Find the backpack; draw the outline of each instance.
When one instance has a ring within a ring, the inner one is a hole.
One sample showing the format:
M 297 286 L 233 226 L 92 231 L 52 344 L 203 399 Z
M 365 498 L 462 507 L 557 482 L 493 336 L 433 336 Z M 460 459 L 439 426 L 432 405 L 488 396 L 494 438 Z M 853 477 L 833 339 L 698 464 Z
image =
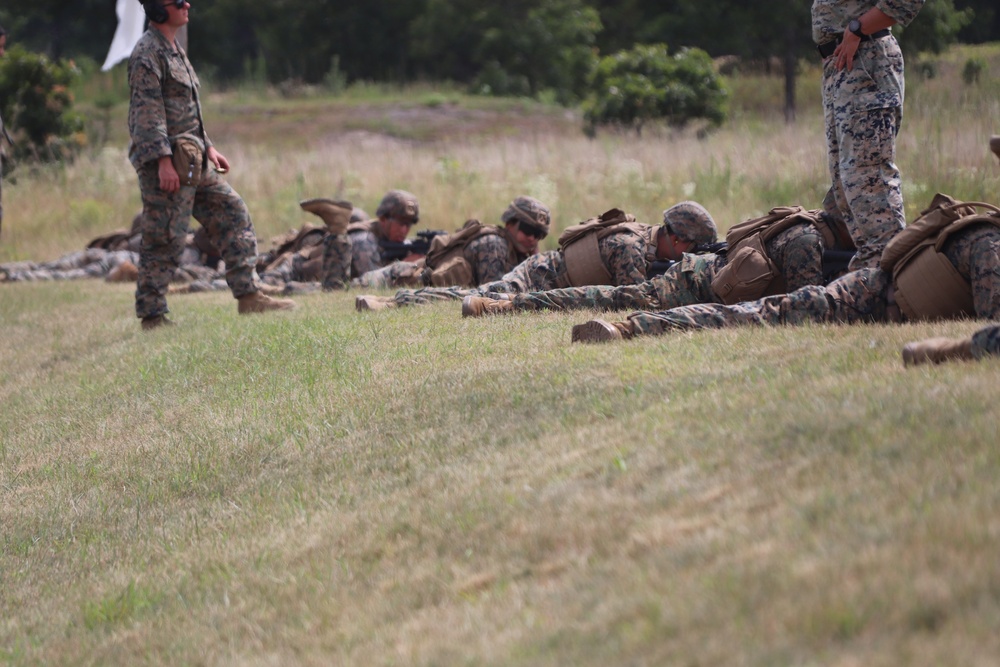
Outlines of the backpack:
M 941 250 L 951 235 L 971 225 L 985 223 L 1000 226 L 1000 208 L 988 203 L 976 202 L 960 202 L 947 195 L 938 193 L 916 221 L 908 225 L 891 240 L 883 252 L 881 263 L 881 269 L 892 275 L 896 302 L 903 314 L 909 319 L 942 319 L 975 315 L 971 285 L 962 276 Z M 990 213 L 978 213 L 977 208 L 988 208 Z
M 590 285 L 606 285 L 613 284 L 614 280 L 601 258 L 598 241 L 612 234 L 626 231 L 643 237 L 648 245 L 654 244 L 653 226 L 637 223 L 635 217 L 618 209 L 610 209 L 598 217 L 592 218 L 572 226 L 563 231 L 558 240 L 560 248 L 564 255 L 567 274 L 570 284 L 575 287 Z
M 465 248 L 469 242 L 486 235 L 502 235 L 502 229 L 497 226 L 486 226 L 476 219 L 469 219 L 457 232 L 436 236 L 432 239 L 429 251 L 425 259 L 425 268 L 422 277 L 423 284 L 438 287 L 458 285 L 465 286 L 474 286 L 475 271 L 464 255 Z
M 772 208 L 767 215 L 743 221 L 729 229 L 726 236 L 728 248 L 728 261 L 712 281 L 711 287 L 723 304 L 730 304 L 755 300 L 769 294 L 779 294 L 785 291 L 784 277 L 767 253 L 767 242 L 782 232 L 797 224 L 811 223 L 823 234 L 825 242 L 830 229 L 826 224 L 816 224 L 821 218 L 821 210 L 807 211 L 798 205 Z

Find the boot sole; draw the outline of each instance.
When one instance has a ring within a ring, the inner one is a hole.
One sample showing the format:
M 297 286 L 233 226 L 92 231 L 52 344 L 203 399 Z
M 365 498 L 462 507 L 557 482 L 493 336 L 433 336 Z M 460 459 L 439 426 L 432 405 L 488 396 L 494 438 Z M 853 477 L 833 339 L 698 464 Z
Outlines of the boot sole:
M 609 342 L 617 340 L 622 340 L 622 335 L 620 331 L 608 322 L 601 320 L 594 320 L 579 325 L 575 325 L 572 329 L 571 340 L 574 343 L 596 343 Z

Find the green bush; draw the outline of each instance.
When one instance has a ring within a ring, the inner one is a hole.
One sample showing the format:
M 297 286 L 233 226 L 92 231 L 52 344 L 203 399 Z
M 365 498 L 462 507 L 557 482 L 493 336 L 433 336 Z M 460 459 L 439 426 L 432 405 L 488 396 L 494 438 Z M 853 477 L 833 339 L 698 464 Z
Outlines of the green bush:
M 674 55 L 670 55 L 665 44 L 641 45 L 600 59 L 591 79 L 590 94 L 584 104 L 585 131 L 592 136 L 600 126 L 612 126 L 624 129 L 634 129 L 638 134 L 648 122 L 663 122 L 672 127 L 682 127 L 695 119 L 704 119 L 709 127 L 718 127 L 725 119 L 728 94 L 707 53 L 697 48 L 684 49 Z
M 982 74 L 987 68 L 987 64 L 985 60 L 977 57 L 973 57 L 968 59 L 965 63 L 962 72 L 962 77 L 964 84 L 969 85 L 978 84 Z
M 63 61 L 53 62 L 43 55 L 29 52 L 19 47 L 13 47 L 0 62 L 0 111 L 14 139 L 14 158 L 20 160 L 48 162 L 73 159 L 86 142 L 83 118 L 73 110 L 73 98 L 70 87 L 79 73 L 71 62 Z

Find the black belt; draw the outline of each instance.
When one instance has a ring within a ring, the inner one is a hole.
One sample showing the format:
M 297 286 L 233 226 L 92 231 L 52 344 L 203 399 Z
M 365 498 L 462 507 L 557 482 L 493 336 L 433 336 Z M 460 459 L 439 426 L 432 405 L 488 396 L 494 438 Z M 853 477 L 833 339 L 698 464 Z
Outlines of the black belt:
M 842 35 L 837 35 L 835 39 L 818 45 L 817 49 L 822 59 L 825 59 L 832 55 L 842 39 Z M 868 35 L 863 35 L 860 39 L 861 42 L 869 41 L 882 38 L 891 35 L 891 30 L 887 28 Z

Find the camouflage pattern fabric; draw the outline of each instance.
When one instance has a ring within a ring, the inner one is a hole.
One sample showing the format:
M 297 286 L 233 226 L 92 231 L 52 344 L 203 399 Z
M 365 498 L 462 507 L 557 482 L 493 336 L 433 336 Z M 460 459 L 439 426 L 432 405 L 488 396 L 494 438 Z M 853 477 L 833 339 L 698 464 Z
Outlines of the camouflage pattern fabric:
M 711 283 L 719 269 L 725 265 L 725 256 L 706 253 L 698 255 L 686 254 L 663 274 L 634 285 L 572 287 L 541 292 L 518 293 L 511 299 L 515 310 L 575 310 L 579 309 L 618 310 L 669 309 L 691 304 L 717 302 L 717 298 L 711 287 Z
M 168 312 L 165 296 L 187 240 L 189 220 L 192 216 L 202 224 L 213 243 L 219 250 L 226 267 L 226 280 L 235 298 L 258 291 L 260 284 L 255 269 L 257 258 L 257 241 L 250 215 L 243 200 L 217 172 L 208 169 L 198 186 L 182 186 L 177 193 L 164 193 L 159 186 L 158 166 L 155 160 L 142 166 L 139 171 L 139 182 L 144 208 L 141 226 L 142 240 L 136 296 L 136 315 L 141 318 L 161 315 Z
M 708 211 L 699 203 L 692 201 L 682 201 L 663 211 L 663 223 L 670 231 L 681 239 L 696 244 L 710 244 L 717 242 L 717 225 Z
M 826 287 L 804 287 L 788 294 L 768 297 L 756 301 L 726 306 L 719 304 L 692 305 L 659 312 L 639 312 L 628 316 L 637 335 L 658 335 L 674 330 L 691 330 L 753 325 L 796 325 L 808 322 L 850 324 L 864 322 L 888 322 L 896 319 L 890 300 L 891 277 L 879 269 L 863 269 L 846 274 Z M 1000 319 L 1000 228 L 985 222 L 956 232 L 945 245 L 942 251 L 962 277 L 970 282 L 976 316 L 985 319 Z
M 173 154 L 172 143 L 181 136 L 195 142 L 204 150 L 212 145 L 204 131 L 198 93 L 200 82 L 184 51 L 178 47 L 177 51 L 158 30 L 149 27 L 134 47 L 128 65 L 128 74 L 131 93 L 128 120 L 130 136 L 129 159 L 137 171 L 145 164 Z
M 464 253 L 465 258 L 473 269 L 474 280 L 476 284 L 485 284 L 501 280 L 503 276 L 512 270 L 520 263 L 526 260 L 529 256 L 516 250 L 511 252 L 513 245 L 506 233 L 501 235 L 491 234 L 482 236 L 470 242 L 465 246 Z M 512 265 L 511 256 L 516 260 Z
M 768 255 L 783 275 L 788 292 L 810 285 L 822 285 L 824 281 L 822 261 L 825 245 L 821 233 L 811 224 L 796 224 L 778 234 L 766 243 Z
M 350 282 L 355 247 L 351 234 L 326 234 L 323 239 L 324 252 L 322 266 L 322 282 L 324 289 L 330 290 L 339 289 L 346 289 Z M 365 260 L 369 263 L 374 263 L 369 250 L 369 255 Z M 381 257 L 380 252 L 377 256 L 378 266 L 381 266 Z M 376 252 L 378 252 L 376 241 Z
M 531 292 L 539 292 L 571 287 L 563 253 L 558 250 L 550 250 L 529 257 L 498 280 L 490 283 L 480 284 L 477 288 L 465 289 L 459 287 L 439 288 L 426 288 L 418 290 L 400 290 L 394 297 L 398 306 L 421 305 L 438 300 L 460 300 L 468 295 L 485 296 Z M 627 231 L 610 235 L 600 240 L 598 245 L 601 257 L 617 284 L 637 284 L 645 281 L 646 267 L 648 261 L 646 243 L 638 236 Z
M 980 358 L 991 355 L 1000 355 L 1000 325 L 992 325 L 979 330 L 972 335 L 972 353 L 976 358 Z
M 499 280 L 472 288 L 453 287 L 441 288 L 430 287 L 417 290 L 399 290 L 393 298 L 398 306 L 425 305 L 434 301 L 451 300 L 460 300 L 469 295 L 488 296 L 495 294 L 506 294 L 529 291 L 540 291 L 569 285 L 562 253 L 556 249 L 533 255 L 504 275 Z
M 463 249 L 463 254 L 473 271 L 473 284 L 477 285 L 497 281 L 516 266 L 509 261 L 512 254 L 519 262 L 525 260 L 529 255 L 517 252 L 511 253 L 512 246 L 507 235 L 488 234 L 469 242 Z M 373 271 L 368 272 L 351 280 L 351 286 L 378 289 L 395 287 L 400 288 L 411 287 L 420 285 L 424 268 L 423 262 L 407 262 L 399 261 Z
M 787 294 L 767 297 L 754 301 L 727 306 L 720 304 L 703 304 L 686 306 L 660 312 L 641 312 L 628 315 L 635 335 L 662 335 L 670 331 L 723 328 L 756 325 L 798 325 L 808 322 L 829 323 L 883 322 L 888 320 L 888 294 L 891 278 L 879 269 L 863 269 L 843 276 L 826 287 L 808 286 Z
M 845 31 L 849 22 L 859 17 L 870 9 L 876 7 L 892 18 L 901 26 L 905 27 L 914 19 L 924 4 L 925 0 L 813 0 L 811 13 L 812 17 L 812 36 L 815 43 L 820 44 L 830 41 Z
M 103 278 L 113 269 L 127 261 L 137 265 L 139 261 L 139 253 L 125 250 L 112 251 L 96 248 L 90 249 L 69 253 L 56 260 L 42 263 L 28 262 L 17 262 L 0 265 L 0 274 L 9 282 L 61 280 L 68 280 L 88 278 Z
M 422 285 L 421 275 L 424 269 L 423 261 L 415 262 L 397 261 L 378 269 L 367 272 L 356 278 L 351 279 L 350 286 L 356 288 L 380 289 L 393 288 L 414 287 Z
M 822 85 L 822 94 L 829 169 L 835 203 L 858 250 L 848 267 L 852 270 L 878 266 L 882 252 L 889 241 L 905 224 L 900 175 L 895 163 L 895 139 L 901 123 L 904 94 L 903 58 L 898 44 L 892 35 L 860 43 L 851 69 L 837 70 L 835 57 L 825 58 Z M 815 0 L 812 7 L 813 37 L 817 44 L 829 42 L 842 34 L 849 22 L 876 6 L 904 27 L 917 15 L 924 0 Z
M 987 223 L 971 226 L 952 235 L 941 250 L 955 267 L 960 275 L 971 283 L 972 289 L 973 304 L 977 317 L 1000 320 L 1000 227 Z
M 567 310 L 584 309 L 607 310 L 665 310 L 687 305 L 719 302 L 718 297 L 710 286 L 717 273 L 726 264 L 727 256 L 705 253 L 698 255 L 686 254 L 663 274 L 633 285 L 573 287 L 548 291 L 519 294 L 512 298 L 515 310 Z M 768 255 L 783 274 L 790 291 L 808 285 L 819 285 L 823 284 L 822 261 L 824 246 L 821 234 L 810 224 L 799 224 L 786 229 L 767 242 Z
M 344 234 L 328 234 L 324 237 L 323 280 L 323 289 L 344 289 L 349 286 L 352 278 L 357 278 L 369 272 L 378 270 L 385 265 L 379 243 L 378 225 L 374 224 L 373 231 L 354 231 Z
M 198 184 L 183 186 L 175 194 L 162 191 L 159 184 L 158 159 L 171 154 L 176 140 L 183 137 L 206 149 L 211 145 L 205 132 L 198 94 L 200 83 L 184 51 L 173 46 L 157 29 L 149 28 L 134 48 L 127 67 L 131 94 L 128 118 L 130 137 L 129 157 L 137 172 L 143 207 L 139 272 L 136 291 L 136 314 L 140 319 L 168 313 L 166 294 L 184 249 L 191 216 L 200 222 L 225 263 L 227 284 L 236 298 L 258 291 L 260 284 L 255 269 L 257 258 L 256 234 L 245 202 L 216 171 L 207 168 Z

